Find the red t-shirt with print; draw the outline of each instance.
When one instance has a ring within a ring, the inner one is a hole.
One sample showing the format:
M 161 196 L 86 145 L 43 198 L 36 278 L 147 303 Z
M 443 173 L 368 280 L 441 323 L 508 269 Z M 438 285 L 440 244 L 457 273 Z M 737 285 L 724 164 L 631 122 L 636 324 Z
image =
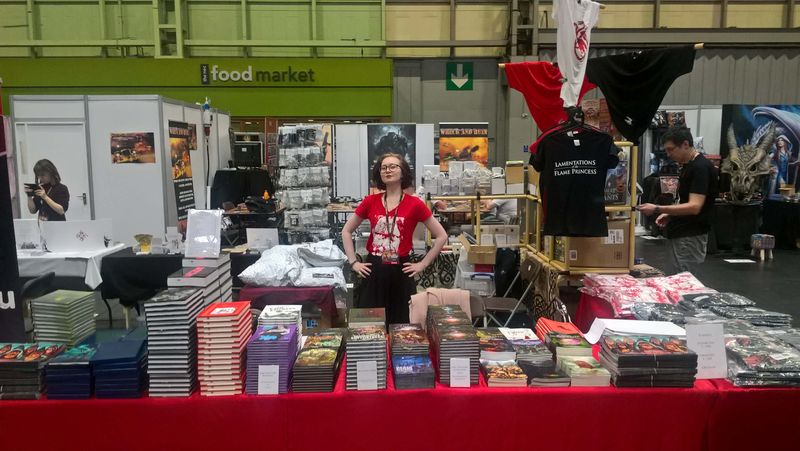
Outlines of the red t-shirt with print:
M 370 221 L 371 234 L 366 245 L 367 251 L 374 255 L 381 256 L 385 250 L 390 248 L 395 250 L 400 257 L 405 257 L 409 255 L 413 246 L 413 234 L 417 224 L 425 221 L 432 216 L 432 212 L 422 200 L 417 197 L 409 195 L 403 195 L 401 202 L 396 208 L 388 211 L 388 218 L 383 202 L 384 192 L 366 196 L 356 209 L 355 214 L 362 218 Z M 389 229 L 394 222 L 393 231 L 390 236 Z M 395 212 L 397 216 L 395 221 Z

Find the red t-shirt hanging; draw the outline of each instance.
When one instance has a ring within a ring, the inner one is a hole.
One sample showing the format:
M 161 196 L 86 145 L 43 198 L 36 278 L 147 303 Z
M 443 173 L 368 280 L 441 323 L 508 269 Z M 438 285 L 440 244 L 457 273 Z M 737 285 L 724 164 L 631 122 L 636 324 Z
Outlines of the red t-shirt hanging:
M 367 251 L 374 255 L 381 256 L 385 250 L 394 249 L 399 257 L 405 257 L 409 255 L 413 246 L 413 234 L 417 224 L 426 221 L 433 214 L 420 198 L 408 195 L 403 195 L 401 202 L 396 208 L 388 211 L 388 219 L 386 210 L 383 204 L 383 193 L 366 196 L 354 212 L 361 218 L 370 220 L 371 234 L 366 244 Z M 395 223 L 393 231 L 390 236 L 389 229 L 393 222 Z M 395 212 L 397 216 L 395 222 Z
M 561 91 L 564 78 L 558 67 L 549 62 L 534 62 L 506 63 L 505 70 L 510 87 L 522 93 L 534 121 L 541 130 L 547 130 L 567 120 L 561 96 Z M 584 94 L 597 86 L 584 78 L 578 100 L 579 105 Z

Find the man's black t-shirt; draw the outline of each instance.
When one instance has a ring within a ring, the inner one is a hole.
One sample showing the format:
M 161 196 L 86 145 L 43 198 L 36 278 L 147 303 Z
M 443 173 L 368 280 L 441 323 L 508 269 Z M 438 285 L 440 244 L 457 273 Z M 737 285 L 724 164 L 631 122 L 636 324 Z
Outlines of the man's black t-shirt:
M 585 128 L 581 128 L 569 133 L 558 132 L 548 135 L 539 143 L 536 154 L 531 157 L 531 163 L 535 169 L 541 173 L 540 183 L 543 196 L 544 218 L 544 234 L 560 236 L 607 236 L 608 231 L 605 210 L 605 196 L 604 189 L 607 170 L 616 167 L 620 149 L 615 146 L 610 136 L 601 132 Z
M 680 204 L 688 203 L 691 193 L 706 195 L 702 209 L 698 215 L 684 216 L 671 216 L 667 225 L 666 233 L 668 238 L 678 238 L 705 234 L 709 232 L 710 226 L 711 213 L 714 207 L 714 202 L 718 195 L 718 176 L 716 168 L 702 154 L 698 154 L 693 160 L 683 165 L 680 173 L 678 191 Z
M 69 192 L 66 186 L 60 183 L 52 186 L 48 184 L 41 186 L 52 200 L 63 207 L 65 213 L 68 210 L 70 197 Z M 57 213 L 45 202 L 39 197 L 34 197 L 34 204 L 36 207 L 39 214 L 39 219 L 45 221 L 64 221 L 66 220 L 65 216 Z

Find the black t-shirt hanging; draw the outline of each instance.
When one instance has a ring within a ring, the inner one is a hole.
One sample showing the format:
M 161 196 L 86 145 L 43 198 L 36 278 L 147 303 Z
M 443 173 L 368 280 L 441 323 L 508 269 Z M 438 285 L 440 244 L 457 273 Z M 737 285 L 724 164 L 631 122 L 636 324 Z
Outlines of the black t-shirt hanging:
M 680 204 L 688 203 L 691 193 L 706 195 L 705 201 L 699 214 L 686 216 L 671 216 L 667 225 L 666 234 L 669 239 L 701 235 L 709 233 L 711 216 L 718 193 L 718 176 L 717 171 L 713 164 L 700 153 L 693 160 L 682 166 L 679 178 L 678 192 Z
M 531 160 L 533 167 L 541 173 L 540 182 L 543 197 L 544 217 L 544 234 L 549 235 L 578 237 L 583 236 L 595 237 L 606 236 L 608 232 L 605 211 L 605 196 L 604 189 L 607 170 L 617 166 L 619 149 L 615 146 L 611 137 L 601 132 L 586 128 L 579 128 L 570 132 L 558 132 L 548 135 L 540 142 L 536 153 Z
M 629 140 L 636 142 L 648 127 L 669 88 L 678 77 L 692 71 L 696 52 L 693 45 L 633 52 L 590 59 L 587 64 L 586 76 L 588 80 L 599 86 L 607 101 L 613 122 L 622 135 Z

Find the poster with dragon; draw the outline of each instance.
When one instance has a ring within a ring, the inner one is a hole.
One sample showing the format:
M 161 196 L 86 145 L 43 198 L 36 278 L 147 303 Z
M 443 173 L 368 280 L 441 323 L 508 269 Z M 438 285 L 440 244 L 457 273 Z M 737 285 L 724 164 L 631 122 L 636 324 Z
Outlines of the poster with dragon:
M 778 193 L 781 187 L 798 187 L 800 164 L 798 153 L 800 146 L 800 105 L 723 105 L 722 118 L 722 135 L 720 141 L 720 154 L 724 160 L 722 170 L 723 174 L 730 176 L 732 192 L 744 197 L 753 194 L 758 188 L 754 186 L 760 178 L 768 180 L 766 190 L 770 193 Z

